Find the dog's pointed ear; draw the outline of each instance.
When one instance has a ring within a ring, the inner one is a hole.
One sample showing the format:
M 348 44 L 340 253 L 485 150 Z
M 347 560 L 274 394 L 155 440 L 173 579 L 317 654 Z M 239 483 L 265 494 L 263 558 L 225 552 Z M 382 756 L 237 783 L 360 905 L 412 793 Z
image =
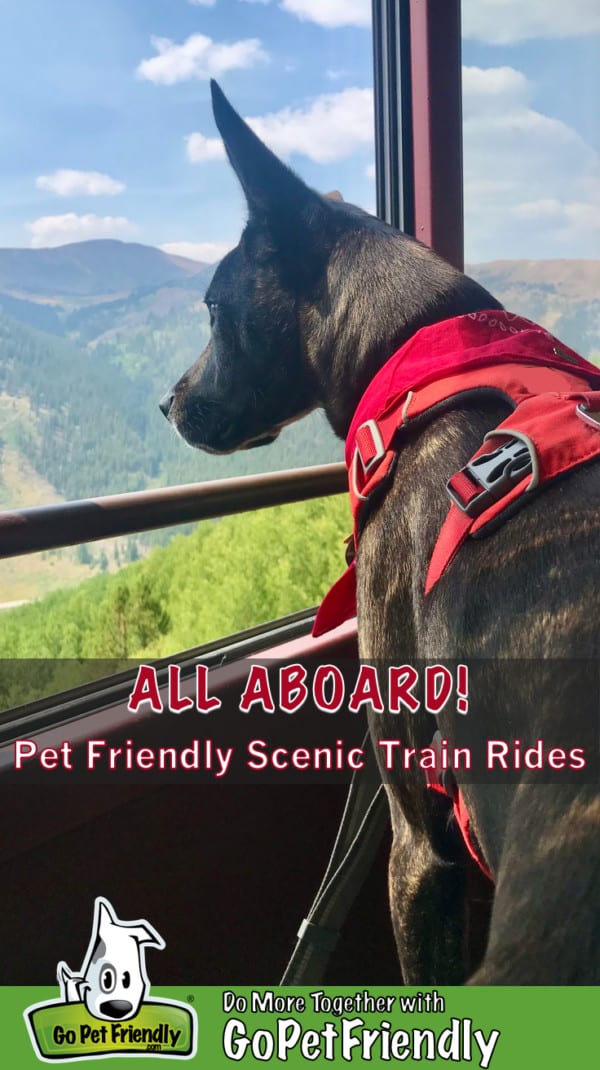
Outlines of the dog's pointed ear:
M 137 926 L 127 926 L 127 935 L 131 936 L 141 945 L 143 944 L 161 950 L 166 946 L 165 942 L 158 932 L 149 923 L 144 921 Z
M 96 931 L 103 939 L 110 930 L 111 926 L 118 925 L 118 921 L 113 908 L 109 901 L 103 897 L 97 897 L 96 902 Z
M 224 143 L 228 158 L 243 188 L 251 213 L 265 217 L 284 209 L 297 211 L 320 202 L 321 198 L 285 165 L 260 139 L 234 109 L 217 83 L 210 80 L 214 118 Z

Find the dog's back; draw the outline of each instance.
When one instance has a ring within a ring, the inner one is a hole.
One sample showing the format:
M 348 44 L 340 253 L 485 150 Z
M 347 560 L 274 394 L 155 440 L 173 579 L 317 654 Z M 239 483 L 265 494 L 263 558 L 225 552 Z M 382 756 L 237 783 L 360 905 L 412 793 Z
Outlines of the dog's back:
M 447 480 L 480 445 L 485 434 L 506 416 L 506 407 L 496 404 L 487 409 L 454 411 L 441 417 L 402 449 L 393 485 L 364 528 L 357 571 L 360 649 L 365 659 L 468 662 L 471 672 L 469 731 L 463 731 L 473 749 L 482 752 L 487 740 L 543 741 L 544 751 L 584 744 L 588 775 L 542 769 L 515 770 L 503 783 L 472 783 L 469 774 L 455 773 L 468 808 L 474 834 L 495 877 L 496 890 L 489 944 L 484 965 L 472 981 L 478 984 L 582 984 L 600 981 L 600 935 L 596 900 L 600 867 L 600 802 L 597 789 L 598 653 L 600 530 L 600 464 L 591 465 L 549 488 L 486 539 L 470 540 L 426 599 L 423 593 L 429 560 L 449 505 L 443 489 Z M 449 861 L 461 867 L 460 847 L 443 839 L 447 816 L 419 778 L 400 774 L 388 786 L 396 838 L 391 864 L 394 892 L 392 902 L 402 959 L 422 961 L 411 949 L 415 940 L 432 941 L 414 916 L 407 931 L 406 902 L 416 875 L 407 858 L 426 855 L 419 895 L 434 915 L 442 894 L 460 929 L 464 887 L 444 869 Z M 377 736 L 399 736 L 410 745 L 428 747 L 432 731 L 429 718 L 383 719 L 373 726 Z M 451 742 L 456 731 L 456 718 L 439 716 L 440 728 Z M 447 976 L 448 932 L 439 935 L 442 976 Z M 459 932 L 453 945 L 459 975 L 462 945 Z
M 356 570 L 360 654 L 370 661 L 465 659 L 472 669 L 471 708 L 462 725 L 448 714 L 372 718 L 372 733 L 426 748 L 437 723 L 451 743 L 468 724 L 474 746 L 489 740 L 537 740 L 560 749 L 581 738 L 589 747 L 585 771 L 518 766 L 505 779 L 455 774 L 467 806 L 473 834 L 497 883 L 488 947 L 475 983 L 598 983 L 600 979 L 600 926 L 596 905 L 600 874 L 600 806 L 597 789 L 597 710 L 599 493 L 600 464 L 592 463 L 549 487 L 487 539 L 468 540 L 429 596 L 423 593 L 429 561 L 448 508 L 445 481 L 465 463 L 509 411 L 501 401 L 462 402 L 404 440 L 389 493 L 369 513 L 360 541 Z M 162 402 L 164 412 L 190 444 L 219 453 L 271 442 L 284 424 L 321 405 L 337 435 L 345 438 L 362 393 L 393 352 L 423 327 L 480 310 L 502 308 L 492 295 L 421 245 L 357 209 L 324 199 L 308 188 L 263 145 L 213 84 L 213 104 L 218 127 L 249 204 L 249 220 L 239 245 L 220 263 L 206 296 L 213 330 L 207 349 Z M 387 777 L 394 838 L 391 862 L 391 900 L 403 976 L 408 983 L 463 983 L 468 971 L 464 936 L 466 887 L 469 859 L 452 821 L 450 800 L 427 787 L 422 771 L 414 766 Z

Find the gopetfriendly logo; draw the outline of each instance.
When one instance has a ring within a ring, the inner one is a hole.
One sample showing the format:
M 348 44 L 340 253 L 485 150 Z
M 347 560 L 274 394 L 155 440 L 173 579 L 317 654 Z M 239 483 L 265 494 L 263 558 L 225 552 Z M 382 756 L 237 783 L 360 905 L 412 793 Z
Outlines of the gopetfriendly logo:
M 63 961 L 58 964 L 57 973 L 62 999 L 37 1004 L 28 1008 L 24 1015 L 36 1055 L 41 1061 L 56 1062 L 116 1056 L 148 1056 L 192 1058 L 196 1051 L 197 1026 L 195 1012 L 186 1005 L 175 1001 L 147 998 L 150 988 L 145 962 L 145 947 L 164 949 L 165 943 L 158 933 L 146 920 L 120 921 L 106 898 L 98 897 L 95 901 L 92 935 L 80 973 L 73 973 Z

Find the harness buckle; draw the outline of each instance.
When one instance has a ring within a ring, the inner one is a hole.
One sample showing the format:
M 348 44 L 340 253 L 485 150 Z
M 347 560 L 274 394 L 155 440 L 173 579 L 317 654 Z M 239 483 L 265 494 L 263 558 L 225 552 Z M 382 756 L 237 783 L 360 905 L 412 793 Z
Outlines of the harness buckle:
M 476 518 L 490 505 L 503 497 L 527 475 L 533 473 L 532 457 L 527 442 L 514 436 L 490 453 L 474 458 L 449 480 L 446 486 L 447 492 L 452 502 L 471 518 Z
M 369 477 L 372 470 L 376 467 L 386 454 L 386 449 L 376 420 L 370 419 L 359 426 L 355 438 L 355 446 L 350 475 L 352 489 L 356 497 L 361 500 L 367 499 L 359 490 L 358 467 L 360 462 L 363 478 L 361 482 L 364 486 L 364 479 Z
M 581 402 L 576 409 L 577 414 L 582 420 L 596 429 L 596 430 L 600 430 L 600 406 L 596 409 L 592 409 L 588 403 Z
M 358 428 L 355 438 L 355 450 L 359 456 L 365 475 L 369 475 L 371 470 L 385 455 L 385 448 L 377 422 L 373 419 L 369 419 Z

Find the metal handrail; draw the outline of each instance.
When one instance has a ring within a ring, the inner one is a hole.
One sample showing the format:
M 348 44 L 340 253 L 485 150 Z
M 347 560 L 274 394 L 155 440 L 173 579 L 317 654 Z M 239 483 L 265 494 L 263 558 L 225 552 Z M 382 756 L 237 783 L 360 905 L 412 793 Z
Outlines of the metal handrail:
M 344 464 L 336 463 L 273 473 L 182 485 L 16 510 L 0 513 L 0 559 L 207 519 L 341 493 L 347 490 L 347 472 Z

